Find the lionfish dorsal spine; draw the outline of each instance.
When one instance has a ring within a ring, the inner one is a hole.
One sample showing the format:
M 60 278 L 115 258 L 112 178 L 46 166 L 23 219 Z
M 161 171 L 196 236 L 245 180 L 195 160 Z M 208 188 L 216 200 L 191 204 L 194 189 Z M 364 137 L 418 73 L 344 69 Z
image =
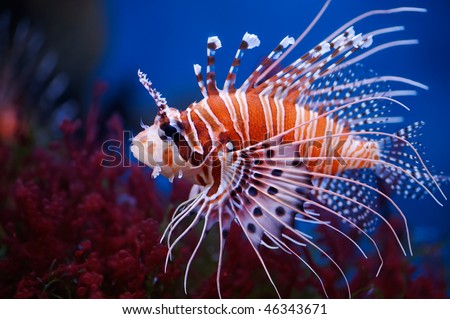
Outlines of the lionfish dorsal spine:
M 277 60 L 287 48 L 295 42 L 293 37 L 286 36 L 269 54 L 268 56 L 263 59 L 263 60 L 252 73 L 244 82 L 238 90 L 244 92 L 255 85 L 262 73 L 266 70 L 277 61 Z
M 207 45 L 207 68 L 206 79 L 207 91 L 209 95 L 218 95 L 218 90 L 216 82 L 215 63 L 215 51 L 222 47 L 221 42 L 217 36 L 212 36 L 208 38 Z
M 233 61 L 228 73 L 227 77 L 225 81 L 223 90 L 226 92 L 236 92 L 235 84 L 236 78 L 236 74 L 240 65 L 242 57 L 243 57 L 245 50 L 252 49 L 255 47 L 259 46 L 260 42 L 259 38 L 255 34 L 250 34 L 246 32 L 243 37 L 240 45 L 236 53 Z
M 199 88 L 204 98 L 207 98 L 208 96 L 208 95 L 203 78 L 201 71 L 202 67 L 198 64 L 194 64 L 193 67 L 194 67 L 194 71 L 197 81 Z

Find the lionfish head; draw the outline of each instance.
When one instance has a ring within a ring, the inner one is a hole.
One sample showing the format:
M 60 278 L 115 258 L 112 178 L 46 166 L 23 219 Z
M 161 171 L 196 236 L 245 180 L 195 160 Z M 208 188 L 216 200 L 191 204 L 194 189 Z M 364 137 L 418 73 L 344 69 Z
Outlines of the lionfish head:
M 181 126 L 180 113 L 178 109 L 168 107 L 165 99 L 160 96 L 162 95 L 151 87 L 151 82 L 147 80 L 146 75 L 138 70 L 140 81 L 144 85 L 155 100 L 158 107 L 158 112 L 155 118 L 154 124 L 150 126 L 141 123 L 142 131 L 132 139 L 131 152 L 138 160 L 148 166 L 153 168 L 153 172 L 152 176 L 156 177 L 160 174 L 172 180 L 175 175 L 181 176 L 182 172 L 186 167 L 186 162 L 180 155 L 177 146 L 175 142 L 181 133 Z

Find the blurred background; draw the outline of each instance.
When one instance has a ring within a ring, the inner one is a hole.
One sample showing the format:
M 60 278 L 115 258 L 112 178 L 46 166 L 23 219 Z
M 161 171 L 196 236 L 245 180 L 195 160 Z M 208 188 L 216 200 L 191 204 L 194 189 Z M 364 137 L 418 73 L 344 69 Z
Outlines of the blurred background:
M 106 119 L 117 112 L 122 117 L 125 129 L 138 133 L 141 118 L 146 124 L 153 122 L 156 109 L 153 101 L 139 83 L 136 73 L 139 68 L 148 74 L 156 89 L 160 91 L 172 107 L 184 109 L 192 102 L 201 98 L 192 67 L 193 63 L 206 64 L 206 38 L 214 34 L 220 37 L 223 47 L 217 52 L 216 67 L 218 82 L 222 84 L 244 32 L 256 33 L 262 42 L 259 47 L 246 53 L 238 75 L 238 82 L 243 81 L 265 55 L 286 35 L 297 37 L 320 9 L 324 1 L 295 1 L 291 0 L 265 1 L 258 0 L 198 1 L 182 1 L 136 0 L 131 2 L 116 0 L 103 1 L 93 0 L 66 1 L 46 0 L 1 0 L 0 5 L 2 32 L 9 30 L 10 34 L 20 34 L 20 30 L 31 30 L 37 34 L 42 44 L 41 52 L 52 52 L 46 63 L 54 65 L 51 79 L 57 78 L 53 84 L 47 83 L 51 90 L 47 99 L 64 108 L 54 107 L 57 112 L 51 120 L 59 123 L 63 118 L 86 117 L 93 98 L 95 83 L 105 84 L 99 119 Z M 316 44 L 346 21 L 361 13 L 374 9 L 414 6 L 428 8 L 428 13 L 405 13 L 372 17 L 354 26 L 357 33 L 390 26 L 402 25 L 406 27 L 405 31 L 380 37 L 376 43 L 398 39 L 419 39 L 420 45 L 393 48 L 370 57 L 364 64 L 381 75 L 396 75 L 416 80 L 429 86 L 429 91 L 419 91 L 418 96 L 400 98 L 412 110 L 408 113 L 393 109 L 392 115 L 405 116 L 405 125 L 418 120 L 426 121 L 422 139 L 426 149 L 426 157 L 440 171 L 450 174 L 450 105 L 449 100 L 450 72 L 450 2 L 438 0 L 372 0 L 368 1 L 334 0 L 321 20 L 286 61 L 291 61 Z M 450 202 L 445 202 L 442 208 L 428 197 L 419 201 L 398 199 L 399 206 L 407 213 L 413 240 L 413 249 L 423 243 L 435 243 L 442 251 L 448 271 L 450 264 Z M 168 194 L 173 190 L 161 176 L 157 181 Z M 47 120 L 48 109 L 43 107 L 36 121 Z M 447 185 L 445 192 L 450 197 L 450 189 Z

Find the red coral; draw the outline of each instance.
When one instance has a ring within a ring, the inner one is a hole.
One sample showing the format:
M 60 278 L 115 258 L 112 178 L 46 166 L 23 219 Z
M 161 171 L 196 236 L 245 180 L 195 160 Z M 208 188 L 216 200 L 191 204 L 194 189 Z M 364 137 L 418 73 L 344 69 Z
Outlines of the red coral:
M 86 298 L 159 296 L 176 293 L 169 290 L 163 292 L 159 287 L 181 275 L 180 270 L 170 267 L 165 274 L 162 267 L 167 249 L 159 243 L 160 233 L 160 224 L 166 213 L 161 205 L 156 204 L 158 193 L 147 171 L 134 167 L 128 170 L 121 166 L 112 168 L 100 166 L 103 158 L 97 126 L 98 107 L 94 107 L 87 125 L 83 127 L 80 122 L 62 122 L 61 129 L 64 134 L 63 141 L 52 143 L 48 149 L 36 148 L 17 162 L 12 161 L 10 156 L 11 146 L 2 144 L 0 150 L 8 153 L 1 160 L 7 174 L 1 177 L 3 183 L 0 190 L 7 200 L 1 207 L 4 213 L 0 214 L 0 232 L 3 255 L 0 259 L 0 296 L 24 298 L 39 297 L 75 297 Z M 107 137 L 121 141 L 123 129 L 117 116 L 109 120 Z M 79 133 L 81 129 L 85 130 L 84 138 Z

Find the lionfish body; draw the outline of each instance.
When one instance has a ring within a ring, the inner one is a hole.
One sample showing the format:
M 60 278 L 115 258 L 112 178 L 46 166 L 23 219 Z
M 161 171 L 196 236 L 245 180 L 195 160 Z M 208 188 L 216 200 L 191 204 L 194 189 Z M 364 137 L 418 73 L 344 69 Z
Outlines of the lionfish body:
M 220 274 L 224 244 L 232 223 L 236 222 L 242 229 L 261 262 L 270 280 L 276 289 L 259 250 L 260 246 L 278 249 L 294 255 L 310 268 L 324 287 L 321 278 L 299 253 L 298 246 L 311 246 L 325 255 L 339 270 L 347 281 L 339 265 L 300 228 L 302 223 L 324 224 L 349 240 L 366 256 L 361 247 L 347 234 L 348 226 L 355 228 L 372 242 L 378 253 L 382 265 L 382 257 L 377 245 L 370 233 L 378 219 L 387 224 L 402 250 L 406 254 L 402 243 L 391 225 L 377 210 L 377 199 L 381 197 L 392 204 L 398 213 L 404 218 L 402 211 L 388 195 L 380 191 L 373 182 L 377 177 L 386 180 L 393 190 L 406 196 L 417 197 L 427 192 L 437 201 L 430 189 L 438 186 L 446 177 L 431 175 L 411 140 L 423 123 L 415 123 L 396 133 L 386 133 L 382 130 L 386 123 L 394 122 L 399 119 L 383 116 L 389 107 L 406 107 L 393 97 L 414 94 L 409 90 L 390 90 L 388 81 L 425 88 L 422 84 L 404 78 L 392 76 L 378 76 L 356 63 L 381 49 L 415 43 L 411 39 L 392 42 L 370 49 L 375 38 L 383 34 L 401 30 L 401 27 L 384 28 L 365 34 L 356 34 L 352 25 L 370 15 L 409 11 L 423 12 L 416 8 L 399 8 L 385 11 L 373 11 L 353 19 L 294 62 L 278 72 L 273 72 L 285 55 L 303 38 L 304 34 L 295 41 L 289 37 L 284 38 L 239 88 L 235 87 L 236 73 L 244 52 L 259 45 L 257 36 L 246 33 L 236 54 L 223 88 L 217 89 L 214 68 L 216 50 L 222 45 L 217 37 L 209 37 L 207 49 L 208 61 L 205 86 L 199 65 L 193 65 L 203 99 L 182 111 L 168 107 L 165 99 L 155 90 L 142 72 L 138 72 L 142 84 L 146 87 L 157 103 L 158 114 L 152 127 L 142 125 L 144 130 L 133 139 L 132 152 L 141 161 L 154 168 L 153 177 L 161 174 L 171 179 L 184 176 L 195 184 L 188 200 L 177 208 L 163 237 L 167 239 L 169 249 L 167 261 L 171 257 L 174 246 L 197 224 L 204 223 L 198 243 L 187 265 L 185 287 L 189 267 L 207 232 L 215 225 L 219 226 L 220 242 L 217 281 L 220 296 Z M 172 240 L 173 231 L 191 215 L 195 216 L 189 225 L 176 239 Z M 308 30 L 315 23 L 328 5 L 328 0 Z M 332 221 L 336 216 L 340 223 Z

